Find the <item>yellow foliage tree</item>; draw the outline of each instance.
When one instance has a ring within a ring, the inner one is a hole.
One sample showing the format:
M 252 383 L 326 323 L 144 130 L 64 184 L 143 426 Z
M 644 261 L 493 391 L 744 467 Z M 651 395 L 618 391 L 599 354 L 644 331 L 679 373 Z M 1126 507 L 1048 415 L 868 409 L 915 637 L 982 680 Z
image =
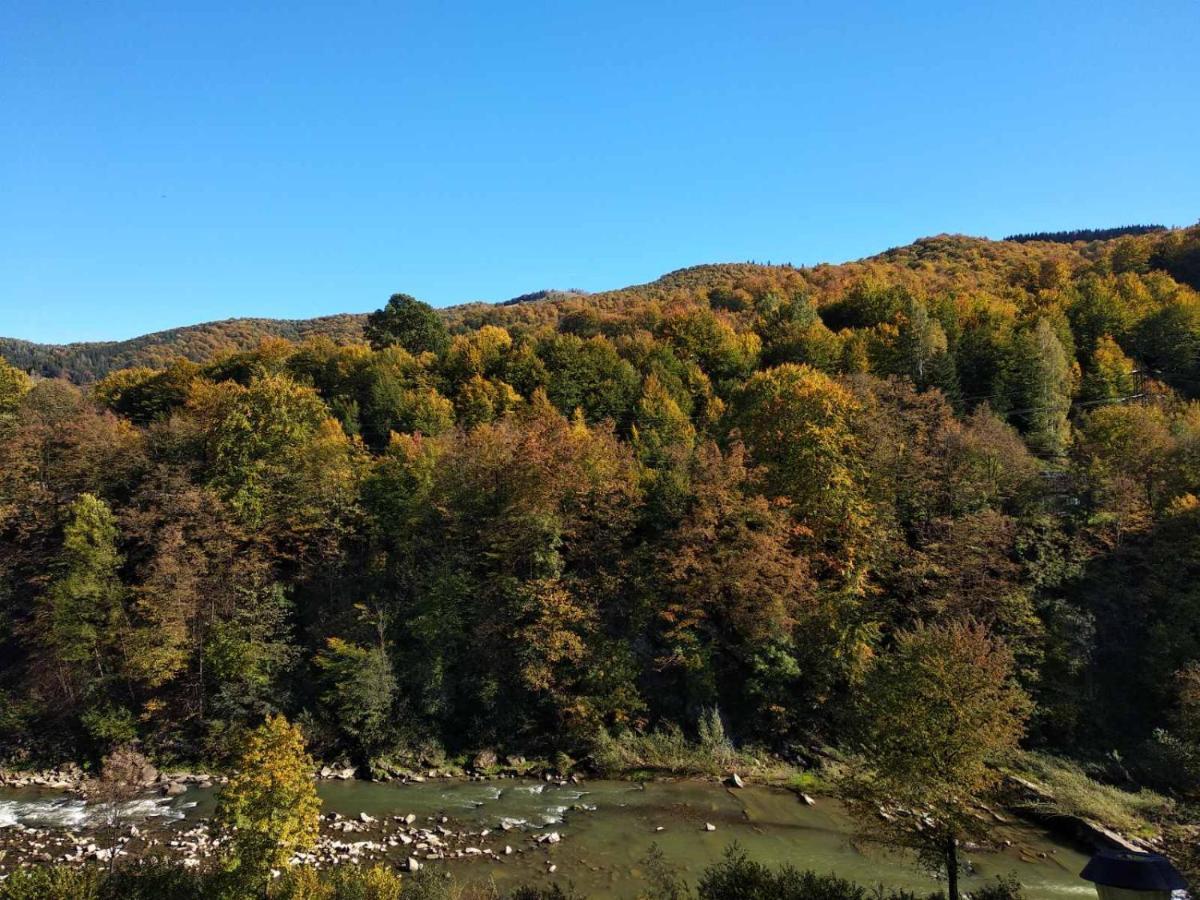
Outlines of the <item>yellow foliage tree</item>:
M 7 363 L 4 359 L 0 358 L 0 426 L 6 421 L 15 418 L 20 400 L 29 390 L 32 383 L 30 378 L 23 372 Z
M 241 882 L 247 885 L 265 884 L 272 870 L 288 866 L 294 853 L 314 849 L 318 837 L 320 802 L 315 789 L 312 758 L 307 754 L 301 730 L 281 715 L 275 715 L 249 734 L 234 773 L 220 793 L 215 820 L 217 828 L 228 838 L 231 855 L 230 862 Z

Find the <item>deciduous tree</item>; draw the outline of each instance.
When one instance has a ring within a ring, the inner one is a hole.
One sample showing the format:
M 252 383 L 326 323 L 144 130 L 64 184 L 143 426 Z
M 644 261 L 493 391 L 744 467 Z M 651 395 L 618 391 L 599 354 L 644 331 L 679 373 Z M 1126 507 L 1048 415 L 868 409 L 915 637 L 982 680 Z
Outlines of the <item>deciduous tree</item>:
M 1001 779 L 997 766 L 1016 750 L 1030 703 L 1012 678 L 1012 654 L 981 625 L 967 621 L 924 626 L 896 634 L 894 649 L 880 658 L 864 684 L 860 702 L 864 761 L 842 781 L 842 793 L 858 821 L 863 836 L 890 846 L 913 849 L 926 867 L 947 876 L 950 900 L 958 900 L 959 842 L 985 838 L 988 827 L 976 815 L 972 805 L 982 801 Z
M 315 790 L 313 761 L 306 751 L 304 739 L 299 728 L 277 714 L 248 734 L 233 773 L 219 794 L 214 826 L 227 840 L 230 864 L 240 882 L 255 890 L 264 889 L 272 870 L 288 867 L 295 853 L 314 849 L 318 836 L 320 801 Z

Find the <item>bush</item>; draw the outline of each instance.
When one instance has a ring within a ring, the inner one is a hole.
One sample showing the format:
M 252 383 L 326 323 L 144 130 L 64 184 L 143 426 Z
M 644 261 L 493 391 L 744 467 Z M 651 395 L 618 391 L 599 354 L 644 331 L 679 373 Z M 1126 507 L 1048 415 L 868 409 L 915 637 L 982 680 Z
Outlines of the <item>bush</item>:
M 971 892 L 972 900 L 1023 900 L 1023 896 L 1020 883 L 1015 876 L 997 876 L 996 882 L 975 890 Z
M 324 872 L 308 867 L 297 867 L 287 872 L 271 886 L 269 893 L 272 900 L 398 900 L 411 895 L 402 890 L 402 877 L 393 869 L 381 866 L 364 867 L 352 866 L 343 866 Z M 423 897 L 428 895 L 418 892 L 417 896 Z
M 881 889 L 870 889 L 832 874 L 820 875 L 809 870 L 801 871 L 789 865 L 774 869 L 750 860 L 744 851 L 735 844 L 728 849 L 723 860 L 707 868 L 702 875 L 697 890 L 699 900 L 919 900 L 918 895 L 905 891 L 885 892 Z M 988 900 L 1005 900 L 994 894 Z M 931 894 L 929 899 L 940 898 L 941 894 Z
M 1146 783 L 1164 790 L 1177 791 L 1187 797 L 1200 797 L 1200 745 L 1184 739 L 1163 729 L 1157 729 L 1144 744 L 1135 764 L 1137 773 Z
M 83 870 L 60 867 L 40 867 L 14 870 L 0 885 L 0 897 L 4 900 L 99 900 L 100 896 L 101 873 L 97 870 L 87 869 Z
M 63 866 L 35 867 L 15 870 L 0 886 L 0 900 L 216 900 L 244 900 L 262 896 L 262 888 L 243 884 L 229 873 L 218 868 L 189 869 L 175 863 L 138 863 L 123 866 L 110 873 L 99 867 L 74 868 Z M 451 897 L 450 883 L 432 872 L 425 878 L 418 876 L 404 881 L 396 870 L 381 866 L 366 867 L 347 865 L 323 871 L 308 867 L 297 867 L 287 871 L 265 889 L 269 900 L 440 900 Z

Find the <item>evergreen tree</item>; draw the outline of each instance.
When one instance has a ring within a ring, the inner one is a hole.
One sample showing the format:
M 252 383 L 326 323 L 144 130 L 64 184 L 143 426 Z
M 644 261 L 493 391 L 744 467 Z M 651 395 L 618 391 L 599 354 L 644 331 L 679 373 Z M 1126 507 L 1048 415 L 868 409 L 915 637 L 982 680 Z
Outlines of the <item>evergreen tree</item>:
M 1022 406 L 1012 413 L 1022 425 L 1028 442 L 1033 451 L 1057 456 L 1064 451 L 1070 439 L 1069 413 L 1072 401 L 1072 371 L 1071 362 L 1053 327 L 1047 319 L 1041 318 L 1034 328 L 1018 335 L 1014 348 L 1013 391 Z
M 342 731 L 356 743 L 368 762 L 390 736 L 391 716 L 397 685 L 386 646 L 363 647 L 332 636 L 327 641 L 325 650 L 316 657 L 316 663 L 325 675 L 326 687 L 321 699 L 331 711 L 331 719 L 339 724 Z

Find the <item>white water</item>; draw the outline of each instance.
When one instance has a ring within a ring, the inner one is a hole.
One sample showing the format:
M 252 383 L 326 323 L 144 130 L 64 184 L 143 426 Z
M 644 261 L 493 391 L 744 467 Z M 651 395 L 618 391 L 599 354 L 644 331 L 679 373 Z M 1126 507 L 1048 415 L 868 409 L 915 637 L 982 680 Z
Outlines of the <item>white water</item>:
M 59 797 L 32 799 L 0 799 L 0 829 L 17 825 L 77 829 L 104 825 L 110 821 L 133 822 L 154 818 L 172 821 L 183 819 L 194 803 L 177 804 L 165 797 L 145 797 L 117 804 L 112 809 L 103 804 L 89 804 L 83 800 Z

